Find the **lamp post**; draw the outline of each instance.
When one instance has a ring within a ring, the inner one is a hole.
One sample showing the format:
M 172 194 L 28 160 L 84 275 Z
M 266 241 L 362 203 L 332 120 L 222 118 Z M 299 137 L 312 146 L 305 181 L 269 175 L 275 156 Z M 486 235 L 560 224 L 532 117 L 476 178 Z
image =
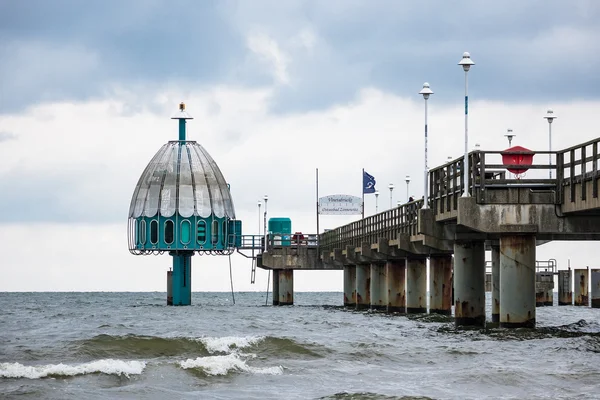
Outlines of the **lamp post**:
M 264 206 L 265 204 L 264 213 L 264 250 L 266 253 L 267 249 L 268 238 L 267 223 L 267 209 L 268 195 L 265 195 L 264 198 Z
M 376 207 L 376 212 L 375 212 L 377 215 L 378 211 L 378 201 L 379 191 L 375 191 Z
M 402 202 L 398 200 L 397 203 L 397 207 L 400 207 L 402 204 Z
M 392 183 L 390 183 L 388 187 L 389 187 L 390 193 L 390 210 L 393 206 L 392 205 L 392 193 L 394 188 L 394 184 Z
M 258 234 L 260 237 L 261 233 L 261 206 L 262 204 L 260 200 L 258 202 L 258 225 L 259 229 Z
M 516 135 L 517 134 L 513 134 L 513 130 L 511 129 L 507 129 L 507 134 L 503 135 L 508 138 L 509 146 L 510 148 L 512 140 Z
M 409 201 L 409 197 L 410 197 L 409 193 L 409 189 L 410 177 L 409 175 L 406 175 L 405 180 L 407 187 L 407 202 Z
M 425 109 L 424 138 L 424 196 L 423 209 L 428 209 L 428 165 L 427 161 L 428 149 L 428 123 L 427 119 L 428 115 L 427 101 L 433 92 L 430 88 L 429 82 L 425 82 L 422 89 L 419 94 L 423 95 L 425 105 Z
M 547 114 L 543 117 L 548 120 L 549 126 L 549 151 L 552 151 L 552 147 L 551 132 L 552 132 L 551 128 L 553 120 L 557 118 L 556 114 L 555 116 L 552 109 L 547 109 Z M 552 156 L 551 154 L 548 155 L 549 159 L 549 165 L 553 164 L 552 163 L 551 160 Z M 552 171 L 550 167 L 549 170 L 549 178 L 552 179 Z
M 468 154 L 468 72 L 471 66 L 476 64 L 471 60 L 469 52 L 464 52 L 461 61 L 457 64 L 462 66 L 465 73 L 465 142 L 464 163 L 463 172 L 464 190 L 463 197 L 468 197 L 470 196 L 468 184 L 469 165 Z

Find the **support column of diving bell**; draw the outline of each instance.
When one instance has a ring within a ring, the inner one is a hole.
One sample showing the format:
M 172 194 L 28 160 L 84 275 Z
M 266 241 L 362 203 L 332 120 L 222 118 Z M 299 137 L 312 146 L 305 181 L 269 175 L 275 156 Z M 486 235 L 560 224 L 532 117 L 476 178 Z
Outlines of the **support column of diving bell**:
M 571 289 L 572 276 L 572 272 L 570 268 L 568 270 L 564 270 L 558 271 L 558 296 L 559 294 L 558 303 L 559 306 L 566 305 L 573 305 L 573 293 Z
M 454 280 L 455 322 L 456 326 L 485 326 L 485 252 L 484 241 L 455 241 L 454 246 Z
M 430 313 L 433 313 L 447 315 L 451 315 L 452 297 L 452 255 L 432 255 L 430 258 L 430 286 L 430 301 L 429 305 Z
M 360 265 L 356 265 L 356 310 L 362 310 L 370 308 L 370 265 L 358 264 Z
M 407 274 L 406 281 L 407 285 L 406 308 L 407 314 L 426 313 L 427 311 L 427 284 L 426 261 L 425 257 L 414 257 L 410 258 L 407 258 Z
M 172 254 L 173 267 L 171 279 L 172 301 L 172 305 L 178 306 L 179 305 L 191 305 L 191 255 L 194 254 L 190 252 L 180 253 Z
M 347 265 L 343 267 L 344 275 L 343 277 L 344 281 L 344 306 L 349 307 L 356 307 L 356 265 Z
M 372 263 L 370 266 L 370 308 L 373 310 L 386 310 L 387 306 L 386 274 L 386 270 L 385 265 Z
M 492 282 L 491 293 L 492 323 L 498 324 L 500 320 L 500 252 L 500 247 L 499 243 L 492 243 L 491 248 L 492 277 Z
M 536 314 L 535 295 L 535 274 L 536 240 L 534 235 L 513 235 L 500 237 L 500 327 L 535 327 Z
M 386 264 L 386 275 L 387 297 L 387 313 L 396 312 L 404 314 L 406 313 L 406 259 L 402 260 L 398 260 L 388 261 Z
M 280 280 L 279 276 L 281 270 L 277 269 L 273 269 L 272 272 L 272 304 L 275 305 L 279 305 L 279 290 Z
M 294 299 L 293 292 L 294 294 L 293 285 L 293 269 L 283 269 L 279 271 L 279 306 L 289 305 L 293 305 Z

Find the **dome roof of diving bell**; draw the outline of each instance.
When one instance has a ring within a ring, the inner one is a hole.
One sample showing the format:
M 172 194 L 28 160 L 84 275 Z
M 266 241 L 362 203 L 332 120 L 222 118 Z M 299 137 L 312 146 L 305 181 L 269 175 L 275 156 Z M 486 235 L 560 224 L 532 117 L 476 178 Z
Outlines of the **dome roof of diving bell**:
M 235 219 L 234 207 L 228 186 L 217 164 L 203 147 L 194 141 L 171 141 L 161 147 L 152 159 L 141 176 L 134 191 L 130 206 L 129 213 L 129 218 L 148 217 L 153 217 L 158 214 L 163 217 L 171 217 L 177 213 L 185 219 L 195 215 L 206 219 L 212 215 L 218 218 L 227 217 L 231 219 Z

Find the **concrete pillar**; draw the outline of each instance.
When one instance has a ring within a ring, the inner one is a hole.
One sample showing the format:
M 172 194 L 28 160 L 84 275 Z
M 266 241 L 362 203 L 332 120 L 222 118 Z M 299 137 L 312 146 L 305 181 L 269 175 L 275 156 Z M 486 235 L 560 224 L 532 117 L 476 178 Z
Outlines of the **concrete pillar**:
M 344 306 L 349 307 L 356 307 L 356 266 L 352 265 L 348 266 L 344 266 L 344 283 Z
M 588 280 L 589 272 L 589 268 L 584 269 L 574 269 L 574 304 L 577 306 L 589 306 Z
M 280 270 L 278 269 L 273 269 L 272 272 L 272 304 L 275 305 L 279 305 L 279 278 Z
M 571 278 L 572 272 L 569 268 L 569 270 L 564 270 L 558 271 L 558 305 L 573 305 L 573 293 L 571 289 Z
M 293 269 L 283 269 L 279 271 L 279 306 L 289 305 L 293 305 L 293 292 L 294 294 L 293 285 Z
M 172 286 L 172 277 L 173 273 L 171 269 L 170 271 L 167 271 L 167 305 L 173 305 Z
M 592 269 L 591 272 L 591 285 L 592 283 L 591 292 L 591 304 L 592 308 L 600 308 L 600 269 Z
M 492 273 L 491 307 L 492 311 L 491 315 L 493 323 L 498 324 L 500 320 L 499 311 L 500 313 L 500 248 L 499 244 L 492 244 L 491 249 Z
M 356 310 L 362 310 L 370 308 L 370 265 L 356 265 Z
M 552 272 L 543 271 L 541 272 L 536 272 L 536 281 L 535 285 L 536 301 L 536 307 L 545 306 L 553 306 L 553 293 L 554 281 L 553 283 L 554 276 Z
M 426 260 L 425 256 L 420 258 L 407 258 L 407 274 L 406 281 L 407 287 L 406 294 L 406 311 L 408 314 L 423 313 L 427 313 L 427 296 L 426 298 L 427 286 Z
M 430 293 L 429 312 L 446 315 L 451 315 L 452 297 L 452 255 L 442 255 L 438 256 L 430 256 L 430 283 L 429 287 Z
M 173 305 L 177 306 L 180 305 L 191 305 L 191 254 L 172 254 L 173 261 L 172 282 L 172 289 Z
M 455 320 L 456 326 L 485 326 L 485 254 L 484 241 L 456 241 L 454 245 L 454 277 L 455 303 Z
M 406 260 L 395 260 L 386 262 L 387 304 L 387 312 L 392 313 L 390 312 L 406 313 Z
M 373 310 L 386 310 L 387 299 L 386 284 L 385 265 L 371 264 L 370 269 L 370 308 Z
M 535 303 L 535 262 L 536 244 L 534 235 L 514 235 L 510 236 L 501 236 L 500 242 L 500 327 L 535 327 L 536 312 Z

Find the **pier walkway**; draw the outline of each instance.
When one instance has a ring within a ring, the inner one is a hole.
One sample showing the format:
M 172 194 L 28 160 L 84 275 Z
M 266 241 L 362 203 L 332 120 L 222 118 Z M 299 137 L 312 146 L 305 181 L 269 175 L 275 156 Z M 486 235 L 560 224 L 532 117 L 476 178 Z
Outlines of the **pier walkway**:
M 258 256 L 258 267 L 274 269 L 274 303 L 289 304 L 293 302 L 293 269 L 344 269 L 345 304 L 358 309 L 367 308 L 410 313 L 427 311 L 426 286 L 426 259 L 430 261 L 430 312 L 450 314 L 452 304 L 457 325 L 485 325 L 485 249 L 492 250 L 492 321 L 508 327 L 535 326 L 535 250 L 537 245 L 554 240 L 600 240 L 600 199 L 598 191 L 599 169 L 598 138 L 561 151 L 474 151 L 469 154 L 469 171 L 464 175 L 462 157 L 430 170 L 428 203 L 424 205 L 422 199 L 387 210 L 318 235 L 318 240 L 311 242 L 291 242 L 286 246 L 272 234 L 267 239 L 266 251 Z M 465 197 L 465 177 L 468 193 Z M 524 166 L 528 159 L 532 164 Z

